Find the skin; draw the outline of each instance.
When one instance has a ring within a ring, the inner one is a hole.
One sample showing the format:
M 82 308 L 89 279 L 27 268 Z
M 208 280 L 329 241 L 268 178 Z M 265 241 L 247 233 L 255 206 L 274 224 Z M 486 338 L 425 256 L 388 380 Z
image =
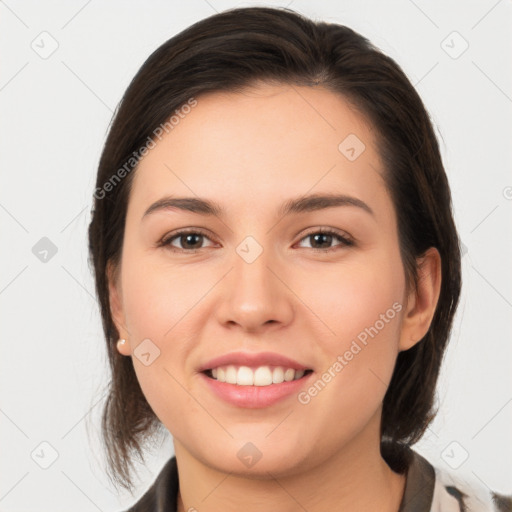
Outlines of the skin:
M 379 454 L 381 406 L 399 351 L 412 347 L 426 334 L 434 313 L 440 290 L 440 262 L 438 250 L 430 249 L 422 259 L 417 289 L 408 293 L 399 248 L 395 209 L 382 177 L 383 168 L 371 125 L 340 96 L 321 87 L 257 84 L 241 93 L 210 93 L 197 98 L 199 104 L 143 158 L 136 172 L 128 207 L 121 264 L 116 273 L 109 269 L 112 314 L 121 338 L 128 341 L 117 350 L 132 358 L 139 383 L 152 409 L 173 436 L 180 481 L 179 510 L 217 511 L 308 510 L 398 510 L 406 478 L 392 471 Z M 295 395 L 262 410 L 238 408 L 217 398 L 204 383 L 196 368 L 209 359 L 232 351 L 275 352 L 307 364 L 319 376 L 347 350 L 357 335 L 372 325 L 396 302 L 403 308 L 307 405 L 300 404 Z M 280 217 L 276 212 L 284 201 L 310 193 L 335 193 L 347 194 L 365 202 L 375 214 L 351 205 Z M 223 217 L 208 217 L 178 210 L 156 211 L 143 218 L 144 212 L 154 202 L 167 195 L 207 198 L 219 202 L 226 211 Z M 203 228 L 208 236 L 190 241 L 174 238 L 173 247 L 158 247 L 158 241 L 182 228 Z M 349 161 L 337 147 L 350 134 L 356 134 L 367 148 L 355 161 Z M 160 356 L 146 367 L 132 352 L 147 337 L 160 349 Z M 249 234 L 264 250 L 250 265 L 235 250 Z M 311 236 L 318 227 L 332 228 L 356 241 L 348 247 L 334 237 L 317 245 Z M 254 466 L 247 468 L 236 454 L 249 441 L 263 454 Z

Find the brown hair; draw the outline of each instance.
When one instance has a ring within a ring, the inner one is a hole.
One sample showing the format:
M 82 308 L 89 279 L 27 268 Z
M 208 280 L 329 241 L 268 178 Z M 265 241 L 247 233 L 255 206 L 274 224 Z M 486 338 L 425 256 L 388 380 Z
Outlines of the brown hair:
M 173 113 L 191 99 L 212 91 L 237 91 L 259 81 L 311 86 L 320 85 L 342 96 L 359 110 L 376 130 L 380 155 L 385 167 L 385 179 L 397 214 L 400 248 L 408 287 L 416 285 L 417 274 L 416 259 L 435 246 L 441 255 L 442 279 L 439 301 L 429 331 L 420 343 L 398 355 L 392 379 L 384 399 L 381 429 L 382 445 L 408 446 L 420 439 L 435 413 L 433 409 L 437 378 L 460 294 L 461 268 L 459 240 L 452 215 L 450 190 L 430 118 L 417 92 L 396 62 L 372 45 L 370 41 L 348 27 L 331 23 L 315 22 L 289 9 L 252 7 L 231 9 L 201 20 L 167 41 L 150 55 L 129 85 L 115 114 L 99 163 L 92 219 L 89 228 L 89 247 L 112 375 L 102 419 L 102 434 L 115 483 L 131 489 L 131 456 L 135 451 L 143 459 L 142 445 L 162 426 L 142 393 L 130 358 L 120 355 L 116 349 L 118 334 L 111 315 L 108 288 L 107 264 L 119 265 L 130 189 L 137 162 L 132 156 Z M 125 169 L 124 177 L 109 187 L 104 186 L 121 167 Z

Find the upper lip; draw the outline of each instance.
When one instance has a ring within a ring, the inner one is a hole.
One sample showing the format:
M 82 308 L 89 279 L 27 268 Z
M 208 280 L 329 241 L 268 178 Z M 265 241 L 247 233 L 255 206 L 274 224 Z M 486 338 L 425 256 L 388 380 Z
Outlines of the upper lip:
M 310 368 L 290 358 L 280 354 L 269 352 L 250 353 L 246 352 L 232 352 L 209 360 L 200 366 L 198 371 L 200 372 L 223 366 L 229 365 L 255 367 L 264 366 L 280 366 L 297 370 L 306 370 Z

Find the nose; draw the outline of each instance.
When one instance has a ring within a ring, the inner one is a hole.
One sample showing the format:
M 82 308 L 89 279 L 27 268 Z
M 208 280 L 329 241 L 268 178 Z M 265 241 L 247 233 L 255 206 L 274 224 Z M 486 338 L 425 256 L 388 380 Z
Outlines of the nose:
M 218 320 L 225 326 L 233 328 L 237 326 L 247 332 L 259 332 L 264 330 L 281 328 L 292 321 L 294 313 L 294 295 L 287 284 L 289 276 L 276 259 L 271 257 L 270 251 L 264 251 L 252 261 L 236 254 L 233 260 L 233 268 L 223 280 L 221 293 L 218 297 L 220 304 L 216 309 Z

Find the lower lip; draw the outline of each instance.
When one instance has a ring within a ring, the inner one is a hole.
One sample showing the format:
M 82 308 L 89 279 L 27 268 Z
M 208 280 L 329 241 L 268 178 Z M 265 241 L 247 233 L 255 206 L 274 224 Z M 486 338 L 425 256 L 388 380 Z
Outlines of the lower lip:
M 297 380 L 264 386 L 243 386 L 221 382 L 202 373 L 200 375 L 206 382 L 212 391 L 225 401 L 238 407 L 249 408 L 255 409 L 268 407 L 294 394 L 297 394 L 313 374 L 311 373 Z

